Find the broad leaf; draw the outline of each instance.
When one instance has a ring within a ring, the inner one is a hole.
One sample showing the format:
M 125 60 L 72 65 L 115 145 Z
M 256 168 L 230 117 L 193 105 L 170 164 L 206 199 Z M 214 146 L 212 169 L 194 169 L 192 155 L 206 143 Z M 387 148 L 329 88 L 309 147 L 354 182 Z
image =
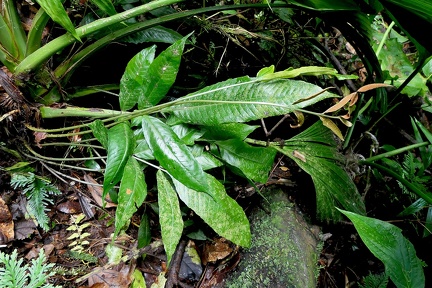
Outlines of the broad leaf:
M 197 144 L 189 148 L 190 149 L 192 154 L 198 162 L 203 168 L 203 170 L 208 170 L 214 168 L 219 167 L 223 165 L 222 161 L 221 161 L 210 153 L 207 152 L 205 147 Z
M 268 174 L 272 167 L 275 155 L 277 151 L 267 147 L 254 147 L 238 139 L 231 139 L 229 140 L 215 142 L 219 146 L 221 158 L 229 164 L 241 170 L 246 177 L 254 181 L 265 183 L 268 178 Z
M 159 217 L 161 228 L 162 238 L 167 257 L 167 266 L 169 265 L 171 258 L 174 253 L 179 242 L 183 231 L 183 224 L 178 197 L 167 175 L 163 172 L 159 170 L 156 175 L 157 177 L 158 195 L 159 213 Z
M 251 133 L 260 126 L 255 125 L 253 126 L 242 123 L 228 123 L 226 124 L 222 124 L 214 126 L 205 126 L 201 128 L 206 132 L 203 137 L 204 139 L 225 140 L 236 138 L 237 139 L 243 140 Z
M 341 163 L 342 157 L 337 151 L 331 132 L 320 123 L 318 122 L 308 129 L 285 142 L 285 146 L 281 148 L 274 146 L 274 148 L 292 159 L 307 173 L 311 176 L 315 186 L 317 205 L 317 214 L 320 219 L 328 221 L 337 221 L 341 219 L 341 215 L 334 207 L 339 206 L 359 214 L 365 214 L 365 207 L 360 195 L 355 185 L 347 173 L 343 168 Z
M 236 244 L 245 247 L 249 247 L 251 242 L 251 237 L 249 223 L 247 218 L 241 206 L 226 194 L 225 188 L 217 179 L 206 173 L 206 182 L 209 187 L 209 193 L 198 192 L 185 186 L 177 180 L 173 179 L 176 190 L 181 200 L 208 224 L 215 232 Z
M 118 183 L 123 176 L 123 171 L 126 164 L 132 154 L 135 143 L 132 130 L 130 128 L 126 123 L 122 122 L 113 127 L 108 130 L 107 160 L 107 161 L 103 185 L 104 192 L 103 198 L 105 198 L 106 193 Z
M 60 25 L 73 35 L 73 37 L 80 41 L 81 41 L 80 38 L 76 32 L 75 28 L 70 19 L 64 7 L 63 6 L 63 1 L 61 0 L 36 0 L 36 1 L 46 12 L 51 18 L 52 20 Z
M 145 87 L 142 86 L 148 76 L 148 70 L 151 63 L 153 62 L 155 54 L 156 46 L 154 45 L 141 51 L 130 60 L 122 77 L 120 81 L 120 93 L 119 95 L 120 107 L 122 111 L 128 110 L 132 108 L 136 105 L 141 94 L 145 93 Z
M 294 104 L 299 101 L 324 91 L 318 86 L 297 80 L 282 79 L 261 82 L 256 78 L 240 77 L 215 84 L 179 99 L 178 105 L 172 106 L 165 109 L 166 112 L 171 112 L 178 118 L 185 122 L 189 123 L 214 126 L 225 123 L 245 122 L 289 113 L 297 109 L 306 107 L 326 98 L 338 96 L 326 91 L 313 98 Z
M 157 56 L 149 66 L 145 81 L 143 83 L 143 89 L 144 93 L 141 94 L 138 100 L 138 108 L 141 109 L 158 104 L 161 99 L 164 98 L 176 79 L 183 51 L 188 36 L 185 37 L 177 41 Z
M 156 26 L 151 28 L 136 32 L 128 36 L 121 39 L 121 41 L 131 43 L 138 44 L 147 42 L 152 43 L 164 43 L 171 44 L 181 39 L 182 35 L 172 29 L 166 28 L 162 26 Z
M 425 287 L 425 278 L 421 260 L 416 255 L 415 247 L 402 235 L 401 229 L 389 223 L 380 220 L 359 215 L 351 212 L 339 210 L 344 214 L 352 221 L 357 231 L 365 244 L 374 255 L 384 263 L 386 273 L 397 287 L 410 287 L 414 288 L 421 287 Z
M 185 124 L 179 124 L 177 125 L 171 126 L 171 128 L 177 135 L 181 140 L 183 143 L 190 146 L 195 144 L 195 140 L 199 139 L 204 133 L 204 131 L 200 130 L 197 129 Z
M 143 134 L 150 148 L 152 149 L 154 156 L 159 162 L 162 167 L 167 170 L 169 174 L 187 186 L 198 191 L 206 192 L 208 189 L 206 178 L 206 174 L 200 165 L 196 160 L 186 145 L 182 143 L 182 142 L 170 127 L 158 119 L 150 116 L 142 116 L 142 122 Z
M 92 130 L 92 133 L 105 149 L 107 148 L 108 144 L 108 129 L 106 128 L 101 120 L 97 119 L 89 124 L 89 126 Z
M 137 248 L 140 249 L 150 244 L 151 243 L 151 239 L 150 222 L 147 213 L 143 213 L 138 231 L 138 243 Z
M 117 13 L 114 6 L 113 5 L 111 0 L 91 0 L 96 6 L 110 16 L 117 14 Z
M 114 237 L 119 234 L 120 230 L 128 227 L 125 227 L 129 222 L 133 215 L 142 204 L 144 201 L 147 194 L 147 186 L 144 177 L 143 169 L 137 160 L 132 157 L 131 156 L 125 166 L 123 176 L 121 180 L 120 189 L 118 193 L 118 205 L 116 210 L 115 225 L 115 230 Z

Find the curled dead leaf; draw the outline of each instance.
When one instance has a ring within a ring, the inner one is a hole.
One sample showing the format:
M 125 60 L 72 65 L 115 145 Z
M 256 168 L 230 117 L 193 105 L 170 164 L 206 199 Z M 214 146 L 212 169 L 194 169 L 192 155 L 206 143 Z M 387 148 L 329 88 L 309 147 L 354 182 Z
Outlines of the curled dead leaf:
M 325 127 L 329 128 L 337 137 L 343 141 L 344 139 L 342 133 L 336 124 L 330 119 L 325 117 L 319 116 L 320 119 Z
M 373 84 L 368 84 L 361 87 L 357 90 L 357 92 L 362 93 L 362 92 L 366 92 L 377 88 L 388 87 L 393 87 L 393 86 L 388 84 L 382 83 L 371 83 Z

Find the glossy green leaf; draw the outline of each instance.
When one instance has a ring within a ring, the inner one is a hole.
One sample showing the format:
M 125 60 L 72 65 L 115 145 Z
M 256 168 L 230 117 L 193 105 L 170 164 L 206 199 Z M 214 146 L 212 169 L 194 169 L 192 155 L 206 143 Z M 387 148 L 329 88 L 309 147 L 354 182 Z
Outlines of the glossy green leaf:
M 317 96 L 307 100 L 306 99 L 323 91 L 323 89 L 318 86 L 297 80 L 284 79 L 267 81 L 260 82 L 257 78 L 241 77 L 214 84 L 202 89 L 195 93 L 186 96 L 180 99 L 179 105 L 168 107 L 163 111 L 171 112 L 179 119 L 187 123 L 214 126 L 225 123 L 245 122 L 289 113 L 299 108 L 303 108 L 330 97 L 337 97 L 337 95 L 325 91 Z M 182 101 L 193 101 L 195 102 L 182 104 Z M 305 100 L 296 104 L 292 104 L 300 100 Z
M 142 116 L 142 122 L 143 134 L 149 146 L 152 150 L 156 159 L 163 168 L 167 170 L 169 174 L 187 186 L 198 191 L 205 192 L 208 190 L 206 178 L 206 174 L 194 157 L 186 145 L 182 143 L 178 136 L 174 133 L 172 129 L 160 120 L 150 116 Z
M 151 28 L 139 31 L 121 39 L 121 41 L 131 43 L 137 44 L 149 42 L 150 43 L 164 43 L 171 44 L 181 39 L 182 35 L 175 31 L 171 29 L 160 26 L 156 26 Z
M 283 148 L 274 145 L 275 149 L 294 160 L 299 166 L 302 169 L 311 176 L 315 186 L 318 218 L 328 221 L 337 221 L 341 219 L 341 215 L 334 207 L 339 206 L 345 209 L 361 214 L 365 214 L 365 206 L 357 189 L 352 180 L 342 166 L 342 156 L 337 150 L 331 131 L 325 128 L 319 121 L 305 131 L 286 141 Z
M 172 186 L 170 179 L 164 172 L 158 170 L 157 175 L 158 198 L 159 210 L 159 218 L 161 227 L 162 239 L 167 257 L 167 266 L 169 265 L 171 258 L 174 253 L 179 242 L 183 231 L 183 222 L 180 209 L 179 201 L 176 192 Z
M 108 129 L 106 128 L 101 120 L 97 119 L 89 124 L 89 126 L 92 130 L 92 133 L 105 149 L 108 147 Z
M 176 79 L 183 51 L 188 36 L 185 37 L 177 41 L 158 55 L 150 65 L 145 79 L 144 80 L 143 85 L 144 93 L 141 94 L 138 100 L 138 108 L 141 109 L 158 104 L 162 98 L 164 98 Z
M 351 212 L 339 210 L 351 220 L 364 243 L 373 254 L 384 263 L 386 273 L 397 287 L 409 287 L 416 288 L 425 287 L 425 278 L 421 260 L 416 255 L 415 247 L 403 236 L 401 229 L 389 223 L 380 220 L 359 215 Z
M 208 193 L 200 193 L 185 186 L 177 180 L 173 179 L 176 190 L 181 200 L 208 224 L 215 232 L 236 244 L 245 247 L 250 247 L 251 238 L 249 222 L 241 206 L 235 201 L 227 195 L 224 187 L 217 179 L 206 173 L 206 181 L 209 187 Z
M 108 130 L 107 161 L 103 185 L 103 198 L 105 198 L 106 193 L 118 183 L 122 179 L 123 175 L 124 168 L 127 162 L 132 154 L 135 143 L 132 131 L 127 123 L 122 122 L 113 127 Z
M 266 147 L 254 147 L 238 139 L 232 139 L 228 140 L 215 142 L 219 147 L 221 158 L 229 164 L 241 170 L 246 177 L 256 182 L 266 183 L 268 178 L 268 174 L 271 170 L 276 152 L 276 150 Z
M 114 236 L 118 235 L 121 230 L 125 229 L 133 215 L 142 204 L 147 196 L 147 187 L 144 176 L 143 169 L 138 161 L 132 157 L 130 157 L 125 166 L 118 194 L 118 205 L 116 210 L 115 223 L 115 231 Z
M 122 111 L 128 110 L 132 108 L 136 105 L 141 94 L 145 93 L 145 88 L 142 84 L 145 82 L 148 75 L 148 70 L 150 66 L 154 59 L 156 48 L 155 44 L 152 46 L 141 51 L 130 60 L 122 77 L 120 81 L 120 91 L 119 95 L 120 107 Z
M 136 141 L 137 144 L 134 150 L 133 154 L 137 157 L 144 160 L 154 160 L 155 158 L 153 154 L 153 152 L 145 139 L 140 139 Z
M 221 161 L 207 151 L 206 152 L 206 147 L 199 145 L 195 144 L 194 146 L 190 147 L 191 151 L 192 154 L 201 166 L 202 166 L 203 170 L 208 170 L 214 168 L 219 167 L 223 165 L 222 161 Z
M 61 0 L 36 0 L 36 1 L 46 12 L 51 18 L 52 20 L 60 25 L 70 33 L 71 33 L 73 37 L 77 39 L 78 41 L 82 41 L 81 40 L 76 32 L 75 28 L 70 19 L 64 7 L 63 6 L 63 1 Z
M 114 6 L 113 5 L 111 0 L 92 0 L 90 1 L 96 5 L 96 6 L 107 14 L 111 16 L 117 14 L 117 13 Z

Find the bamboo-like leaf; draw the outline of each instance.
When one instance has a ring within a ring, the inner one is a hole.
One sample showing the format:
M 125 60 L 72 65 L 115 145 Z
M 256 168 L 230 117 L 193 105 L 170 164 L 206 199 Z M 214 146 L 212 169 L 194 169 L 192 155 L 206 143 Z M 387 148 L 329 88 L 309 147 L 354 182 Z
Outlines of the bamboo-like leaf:
M 285 145 L 282 149 L 278 146 L 271 146 L 275 149 L 294 160 L 299 166 L 302 169 L 311 176 L 315 186 L 318 218 L 327 221 L 337 221 L 341 219 L 341 214 L 333 207 L 338 206 L 359 214 L 365 214 L 365 207 L 355 185 L 347 173 L 342 166 L 342 155 L 337 152 L 335 143 L 329 130 L 324 127 L 319 121 L 303 132 L 290 139 L 285 141 Z M 301 155 L 300 157 L 293 155 L 296 153 Z
M 328 113 L 337 111 L 342 108 L 349 102 L 354 98 L 357 93 L 358 92 L 354 92 L 350 94 L 341 99 L 340 101 L 323 112 L 324 113 Z
M 371 83 L 373 84 L 368 84 L 361 87 L 356 91 L 359 93 L 366 92 L 375 89 L 385 87 L 393 87 L 392 85 L 381 83 Z
M 337 137 L 343 141 L 344 139 L 342 133 L 336 124 L 330 119 L 325 117 L 319 116 L 320 120 L 322 121 L 323 125 L 330 129 Z
M 79 41 L 82 41 L 76 32 L 75 28 L 62 4 L 63 0 L 36 0 L 36 1 L 46 12 L 51 18 L 52 20 L 60 25 L 70 33 L 74 36 L 73 37 Z
M 184 122 L 203 125 L 214 126 L 225 123 L 237 123 L 260 119 L 272 116 L 283 115 L 299 109 L 306 107 L 324 99 L 337 96 L 326 91 L 315 97 L 297 104 L 292 104 L 297 101 L 319 93 L 323 90 L 318 86 L 301 81 L 285 79 L 260 82 L 257 78 L 241 77 L 214 84 L 194 93 L 186 96 L 180 99 L 178 105 L 168 107 L 163 111 L 173 113 L 176 117 Z
M 276 152 L 275 150 L 264 147 L 253 147 L 238 139 L 232 139 L 228 140 L 215 142 L 219 147 L 222 160 L 241 170 L 247 178 L 257 182 L 266 183 L 268 178 L 268 174 L 271 170 Z
M 139 162 L 132 157 L 130 157 L 125 166 L 118 195 L 118 205 L 116 210 L 115 223 L 115 230 L 114 237 L 116 237 L 122 229 L 126 229 L 129 222 L 133 215 L 145 200 L 147 193 L 147 186 L 144 177 L 143 170 Z
M 217 179 L 206 173 L 206 182 L 209 188 L 209 193 L 203 193 L 192 190 L 173 178 L 173 182 L 177 192 L 181 200 L 208 224 L 215 232 L 236 244 L 245 247 L 249 247 L 251 242 L 251 238 L 249 222 L 243 210 L 240 205 L 227 195 L 224 187 Z
M 106 199 L 105 198 L 106 193 L 118 183 L 122 179 L 123 175 L 124 168 L 127 162 L 132 154 L 135 143 L 132 130 L 130 128 L 126 123 L 122 122 L 113 127 L 108 130 L 107 157 L 107 161 L 103 185 L 104 190 L 102 199 Z
M 421 261 L 416 255 L 415 247 L 403 236 L 401 229 L 389 223 L 380 220 L 359 215 L 347 211 L 339 210 L 351 220 L 364 243 L 373 254 L 384 263 L 386 273 L 397 287 L 404 287 L 410 288 L 425 287 L 425 277 Z
M 143 82 L 143 89 L 144 93 L 140 94 L 138 100 L 138 108 L 141 109 L 156 105 L 167 93 L 173 84 L 176 78 L 180 64 L 181 59 L 186 41 L 189 36 L 189 34 L 173 44 L 156 57 L 149 67 L 145 78 Z
M 310 66 L 299 67 L 301 68 L 292 69 L 288 69 L 286 70 L 273 73 L 266 73 L 259 78 L 262 80 L 268 80 L 284 78 L 294 78 L 300 76 L 314 76 L 331 75 L 335 76 L 337 74 L 337 70 L 333 68 L 326 67 Z
M 167 258 L 167 266 L 169 265 L 171 258 L 174 253 L 179 242 L 183 231 L 183 224 L 178 197 L 167 175 L 163 172 L 159 170 L 156 175 L 157 177 L 158 194 L 159 216 L 161 228 L 162 238 Z
M 150 116 L 142 116 L 142 122 L 143 134 L 148 144 L 154 153 L 155 157 L 163 168 L 167 170 L 169 174 L 187 186 L 198 191 L 207 192 L 208 188 L 206 178 L 206 174 L 187 147 L 178 137 L 171 128 L 160 120 Z
M 141 94 L 145 93 L 146 88 L 143 84 L 148 76 L 148 72 L 150 65 L 153 61 L 155 56 L 156 46 L 154 45 L 144 49 L 137 54 L 130 60 L 122 77 L 120 81 L 120 93 L 119 95 L 120 107 L 122 111 L 128 110 L 132 108 L 136 105 Z
M 171 29 L 161 26 L 156 26 L 140 31 L 136 32 L 128 36 L 121 39 L 122 42 L 137 44 L 144 43 L 163 43 L 172 44 L 182 38 L 182 35 L 175 31 Z
M 116 10 L 111 1 L 112 0 L 91 0 L 96 6 L 107 14 L 111 16 L 117 14 Z

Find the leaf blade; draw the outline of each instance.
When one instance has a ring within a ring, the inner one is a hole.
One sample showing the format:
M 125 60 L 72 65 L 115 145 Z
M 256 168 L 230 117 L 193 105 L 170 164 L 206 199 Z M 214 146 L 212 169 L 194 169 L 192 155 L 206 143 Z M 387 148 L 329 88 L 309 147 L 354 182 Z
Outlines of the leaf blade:
M 142 116 L 142 122 L 143 134 L 155 157 L 163 168 L 167 170 L 169 174 L 187 186 L 198 191 L 205 192 L 209 189 L 206 182 L 206 175 L 201 166 L 196 160 L 185 144 L 184 145 L 171 128 L 160 120 L 154 117 L 148 116 Z
M 145 181 L 143 172 L 141 167 L 137 160 L 132 157 L 130 157 L 124 168 L 124 172 L 121 181 L 118 197 L 118 204 L 115 217 L 115 228 L 114 239 L 119 234 L 120 230 L 124 228 L 127 223 L 129 222 L 133 215 L 142 204 L 147 196 L 147 185 Z
M 168 266 L 182 235 L 184 224 L 182 219 L 178 197 L 170 182 L 166 174 L 159 169 L 156 175 L 157 179 L 158 192 L 159 214 L 163 244 L 167 255 L 167 266 Z

